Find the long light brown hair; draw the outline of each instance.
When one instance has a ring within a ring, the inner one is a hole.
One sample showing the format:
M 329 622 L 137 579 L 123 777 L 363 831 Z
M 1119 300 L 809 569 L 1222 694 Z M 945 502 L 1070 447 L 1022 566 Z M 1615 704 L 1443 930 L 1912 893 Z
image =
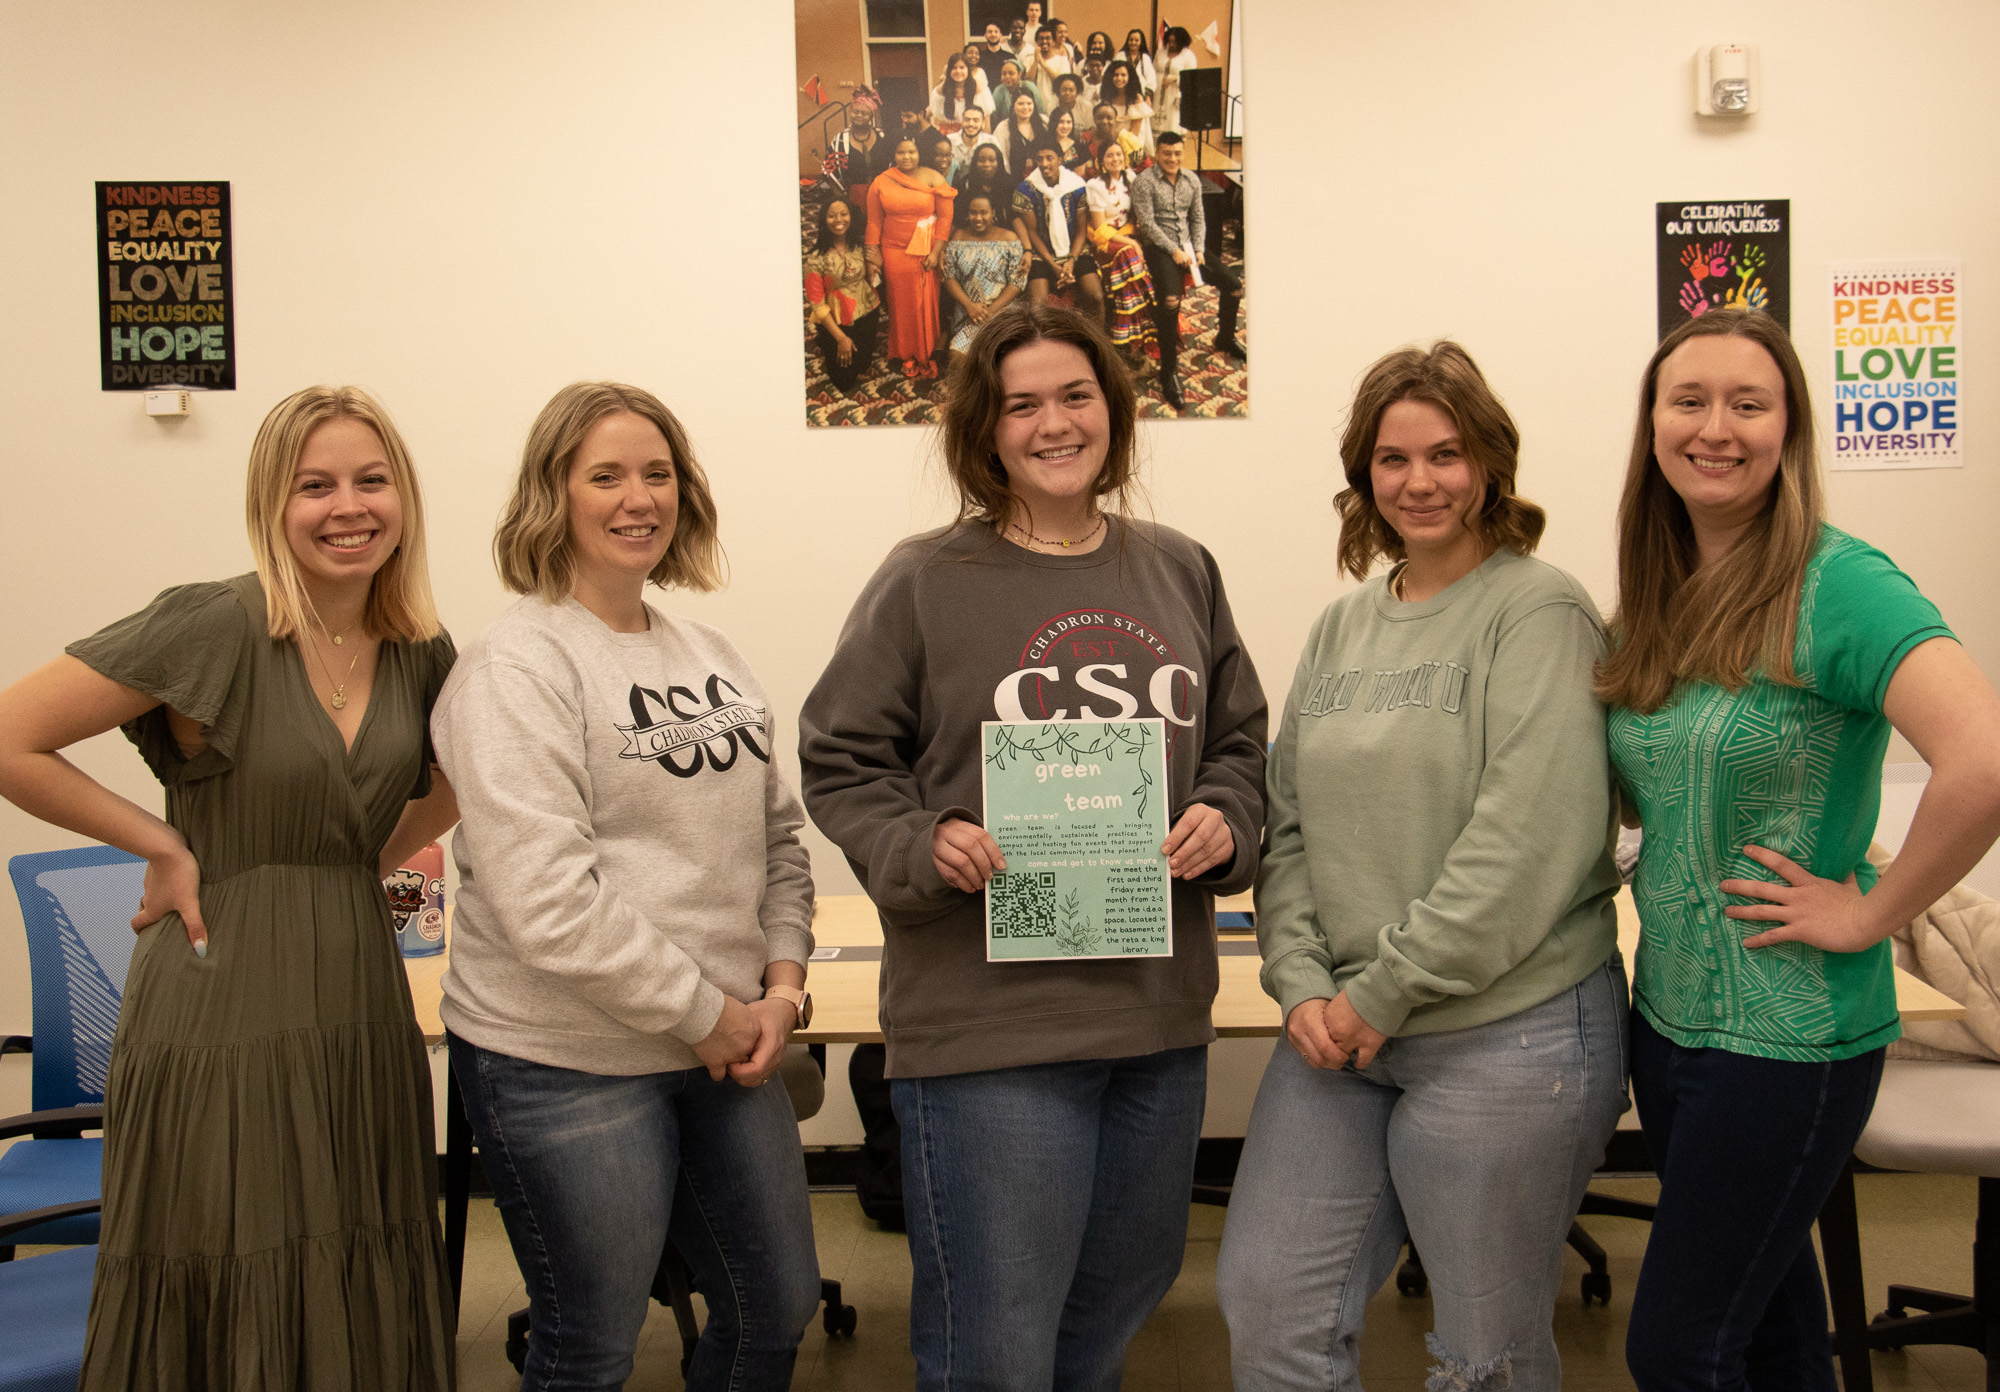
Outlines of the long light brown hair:
M 716 506 L 688 436 L 676 417 L 658 398 L 641 388 L 613 382 L 578 382 L 561 389 L 544 407 L 531 427 L 511 498 L 505 508 L 493 541 L 495 562 L 503 583 L 516 594 L 535 594 L 554 604 L 568 596 L 573 588 L 575 563 L 569 528 L 568 472 L 578 449 L 593 425 L 614 414 L 633 413 L 654 424 L 668 443 L 675 469 L 678 501 L 674 531 L 664 556 L 646 578 L 656 585 L 715 591 L 725 583 L 726 563 L 719 540 Z
M 1054 305 L 1039 308 L 1017 301 L 988 320 L 952 368 L 940 435 L 945 470 L 958 496 L 958 521 L 974 520 L 1002 525 L 1015 499 L 993 441 L 1005 398 L 1000 364 L 1013 352 L 1035 342 L 1052 341 L 1078 348 L 1090 362 L 1106 403 L 1109 425 L 1106 458 L 1091 489 L 1105 512 L 1126 515 L 1136 483 L 1136 394 L 1129 370 L 1097 321 Z
M 370 635 L 410 642 L 432 639 L 441 631 L 428 576 L 423 503 L 417 476 L 402 438 L 381 404 L 359 387 L 312 386 L 296 392 L 276 405 L 262 422 L 251 446 L 246 491 L 246 524 L 253 557 L 265 595 L 269 635 L 274 639 L 299 638 L 311 624 L 323 626 L 300 577 L 297 561 L 285 536 L 284 519 L 297 466 L 312 433 L 331 420 L 346 418 L 366 424 L 380 441 L 400 506 L 402 527 L 400 543 L 372 578 L 362 621 Z
M 1804 572 L 1818 542 L 1825 515 L 1807 381 L 1789 336 L 1776 321 L 1759 311 L 1725 307 L 1689 320 L 1664 338 L 1647 364 L 1640 387 L 1636 424 L 1618 514 L 1619 608 L 1610 625 L 1611 650 L 1599 665 L 1595 690 L 1606 703 L 1649 714 L 1667 702 L 1680 680 L 1701 680 L 1739 691 L 1754 671 L 1781 685 L 1800 685 L 1792 662 Z M 1688 510 L 1657 464 L 1653 423 L 1660 369 L 1671 354 L 1691 339 L 1708 336 L 1741 336 L 1766 349 L 1785 381 L 1786 426 L 1778 468 L 1765 506 L 1724 558 L 1703 568 Z
M 1368 369 L 1358 390 L 1339 446 L 1347 485 L 1334 499 L 1342 524 L 1336 553 L 1341 571 L 1364 580 L 1378 557 L 1400 560 L 1408 554 L 1403 540 L 1376 505 L 1372 482 L 1372 458 L 1382 417 L 1393 403 L 1417 400 L 1437 407 L 1455 423 L 1461 449 L 1484 481 L 1484 498 L 1466 522 L 1484 543 L 1525 555 L 1534 552 L 1546 524 L 1543 509 L 1515 493 L 1520 441 L 1518 429 L 1469 354 L 1456 342 L 1441 340 L 1427 350 L 1408 348 L 1387 354 Z

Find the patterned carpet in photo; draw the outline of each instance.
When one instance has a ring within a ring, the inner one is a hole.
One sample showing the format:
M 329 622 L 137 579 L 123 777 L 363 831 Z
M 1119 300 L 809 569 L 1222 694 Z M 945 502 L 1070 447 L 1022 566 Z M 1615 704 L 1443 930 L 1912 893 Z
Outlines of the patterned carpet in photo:
M 1213 343 L 1218 313 L 1217 292 L 1209 286 L 1183 297 L 1181 309 L 1182 341 L 1180 371 L 1185 409 L 1177 413 L 1159 395 L 1157 358 L 1150 346 L 1143 357 L 1126 354 L 1127 365 L 1133 367 L 1141 418 L 1238 418 L 1248 416 L 1248 365 L 1218 352 Z M 806 367 L 806 417 L 810 426 L 838 426 L 933 423 L 941 416 L 943 380 L 906 380 L 898 363 L 885 357 L 878 341 L 876 357 L 856 383 L 853 397 L 837 391 L 825 374 L 809 320 L 801 325 Z M 1233 220 L 1223 225 L 1224 264 L 1241 276 L 1243 272 L 1241 223 Z M 813 209 L 806 207 L 801 213 L 802 253 L 811 247 Z M 1239 323 L 1239 341 L 1248 349 L 1251 338 L 1247 296 Z

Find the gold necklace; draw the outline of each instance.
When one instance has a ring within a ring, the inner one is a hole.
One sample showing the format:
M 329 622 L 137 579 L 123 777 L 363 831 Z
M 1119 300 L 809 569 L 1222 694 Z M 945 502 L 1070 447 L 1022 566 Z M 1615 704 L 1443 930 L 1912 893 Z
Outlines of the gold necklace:
M 328 703 L 336 711 L 344 709 L 347 703 L 345 688 L 347 681 L 351 679 L 357 665 L 360 654 L 358 650 L 351 660 L 348 671 L 340 682 L 335 683 L 324 659 L 314 648 L 314 654 L 319 657 L 323 674 L 334 689 Z M 340 638 L 333 638 L 336 644 L 340 643 Z M 322 633 L 326 631 L 322 626 Z
M 1105 526 L 1105 517 L 1100 513 L 1096 524 L 1083 537 L 1073 540 L 1055 540 L 1039 538 L 1030 531 L 1016 522 L 1009 522 L 1009 526 L 1031 541 L 1044 546 L 1059 546 L 1066 549 L 1088 542 Z

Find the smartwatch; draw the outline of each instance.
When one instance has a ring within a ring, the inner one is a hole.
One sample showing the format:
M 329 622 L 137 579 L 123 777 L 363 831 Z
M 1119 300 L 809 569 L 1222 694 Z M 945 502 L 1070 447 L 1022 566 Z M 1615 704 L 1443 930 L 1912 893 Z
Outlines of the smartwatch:
M 782 985 L 773 985 L 765 987 L 765 994 L 767 998 L 773 997 L 784 1000 L 794 1005 L 797 1016 L 797 1028 L 804 1028 L 810 1025 L 813 1012 L 812 998 L 810 994 L 800 989 Z

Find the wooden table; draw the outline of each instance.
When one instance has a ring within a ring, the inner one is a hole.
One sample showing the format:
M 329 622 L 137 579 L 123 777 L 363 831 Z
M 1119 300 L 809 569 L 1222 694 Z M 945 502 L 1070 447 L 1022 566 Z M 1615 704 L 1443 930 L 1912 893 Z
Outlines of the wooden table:
M 815 1006 L 813 1025 L 794 1034 L 797 1043 L 880 1042 L 877 1000 L 882 934 L 873 904 L 863 895 L 823 896 L 817 901 L 813 929 L 819 949 L 859 949 L 810 964 L 809 983 Z M 1261 963 L 1253 934 L 1222 934 L 1218 993 L 1213 1010 L 1214 1025 L 1220 1037 L 1274 1037 L 1282 1031 L 1278 1006 L 1259 985 Z M 449 952 L 434 957 L 405 959 L 417 1018 L 428 1042 L 435 1044 L 444 1037 L 438 1010 L 442 977 L 449 963 Z M 1963 1020 L 1966 1008 L 1898 967 L 1895 976 L 1899 1014 L 1904 1021 Z M 1629 966 L 1635 953 L 1640 929 L 1629 886 L 1617 894 L 1620 947 Z M 1218 910 L 1250 912 L 1252 898 L 1248 893 L 1217 901 Z

